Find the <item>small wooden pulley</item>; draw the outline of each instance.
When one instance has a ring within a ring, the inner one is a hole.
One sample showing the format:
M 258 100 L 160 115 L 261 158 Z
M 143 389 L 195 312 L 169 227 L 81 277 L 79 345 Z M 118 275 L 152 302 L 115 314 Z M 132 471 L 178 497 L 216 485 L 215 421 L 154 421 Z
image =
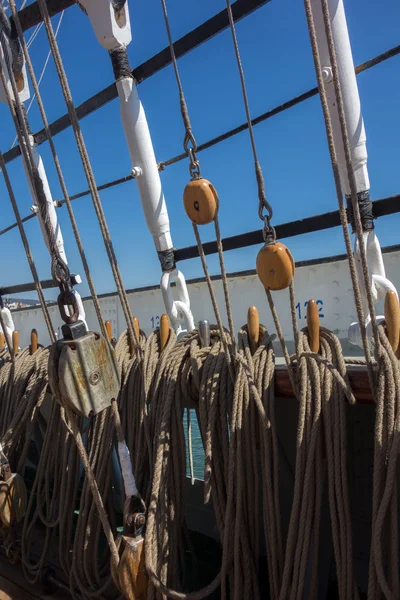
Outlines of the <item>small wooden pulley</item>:
M 9 527 L 21 521 L 25 514 L 27 505 L 27 493 L 25 483 L 22 477 L 16 473 L 12 473 L 8 462 L 3 455 L 1 467 L 0 494 L 0 519 L 5 527 Z
M 295 267 L 293 258 L 290 252 L 286 246 L 279 242 L 272 242 L 264 245 L 259 252 L 257 257 L 256 266 L 257 274 L 261 282 L 266 289 L 276 291 L 285 289 L 289 286 L 294 276 Z
M 207 180 L 203 178 L 192 179 L 186 186 L 183 195 L 184 206 L 186 213 L 192 222 L 197 225 L 202 225 L 211 223 L 214 219 L 218 210 L 218 195 L 213 185 Z
M 399 302 L 396 293 L 393 291 L 387 291 L 385 299 L 384 310 L 387 336 L 394 352 L 397 352 L 399 347 L 400 335 L 400 313 Z

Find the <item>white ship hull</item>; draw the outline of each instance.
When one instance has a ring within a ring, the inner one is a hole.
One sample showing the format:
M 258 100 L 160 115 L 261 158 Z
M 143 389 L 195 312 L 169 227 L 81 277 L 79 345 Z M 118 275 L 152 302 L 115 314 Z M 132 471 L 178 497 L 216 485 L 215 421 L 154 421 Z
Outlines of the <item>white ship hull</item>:
M 343 341 L 345 354 L 361 354 L 362 350 L 348 344 L 347 333 L 350 323 L 357 320 L 354 299 L 347 260 L 340 256 L 332 259 L 324 259 L 299 263 L 296 269 L 295 282 L 298 324 L 300 328 L 305 327 L 307 302 L 311 297 L 318 302 L 321 324 L 332 331 Z M 229 279 L 230 295 L 236 329 L 245 323 L 248 306 L 256 305 L 260 314 L 260 320 L 271 332 L 275 331 L 264 290 L 255 271 L 230 274 Z M 159 286 L 131 290 L 128 293 L 132 314 L 138 317 L 141 328 L 148 334 L 159 325 L 160 316 L 165 311 Z M 22 348 L 30 343 L 30 334 L 32 327 L 37 329 L 40 341 L 44 346 L 50 343 L 49 337 L 40 306 L 13 310 L 14 326 L 20 331 L 20 344 Z M 188 286 L 195 323 L 202 319 L 207 319 L 213 324 L 215 320 L 206 282 L 202 279 L 189 281 Z M 120 303 L 116 292 L 100 296 L 100 303 L 104 319 L 113 322 L 113 336 L 118 337 L 126 327 Z M 273 296 L 281 322 L 284 336 L 290 348 L 293 343 L 293 332 L 291 322 L 288 291 L 275 292 Z M 384 257 L 387 276 L 400 290 L 400 271 L 398 267 L 400 256 L 400 251 L 397 246 L 386 250 Z M 98 323 L 91 299 L 86 297 L 84 303 L 89 329 L 98 330 Z M 223 321 L 226 326 L 227 322 L 221 279 L 217 279 L 213 281 Z M 57 305 L 55 304 L 49 307 L 55 331 L 60 335 L 61 321 Z M 383 314 L 383 302 L 377 305 L 377 314 Z

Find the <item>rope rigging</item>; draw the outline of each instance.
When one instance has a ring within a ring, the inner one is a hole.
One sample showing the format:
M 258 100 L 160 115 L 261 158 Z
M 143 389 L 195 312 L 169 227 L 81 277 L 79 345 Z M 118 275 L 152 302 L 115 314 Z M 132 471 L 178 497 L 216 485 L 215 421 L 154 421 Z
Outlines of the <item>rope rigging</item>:
M 111 327 L 104 320 L 69 198 L 15 4 L 9 1 L 22 53 L 30 75 L 92 295 L 101 334 L 90 332 L 79 318 L 68 266 L 57 245 L 30 138 L 30 131 L 12 62 L 0 63 L 0 74 L 49 243 L 53 276 L 60 286 L 59 309 L 64 322 L 63 339 L 55 343 L 55 335 L 2 154 L 0 162 L 53 345 L 43 349 L 33 335 L 31 347 L 20 350 L 16 331 L 0 350 L 0 453 L 1 485 L 10 499 L 10 516 L 0 509 L 2 543 L 10 557 L 20 552 L 24 573 L 31 583 L 45 578 L 50 555 L 55 552 L 73 598 L 108 599 L 120 593 L 126 598 L 200 600 L 216 593 L 224 600 L 273 598 L 282 600 L 321 597 L 319 575 L 322 506 L 327 498 L 339 598 L 359 598 L 359 587 L 354 568 L 352 518 L 349 488 L 345 403 L 356 404 L 341 346 L 335 334 L 320 326 L 316 302 L 309 300 L 306 329 L 299 330 L 296 312 L 293 259 L 287 247 L 277 241 L 253 132 L 249 104 L 230 0 L 226 4 L 243 95 L 258 188 L 258 215 L 263 222 L 264 244 L 257 257 L 257 268 L 284 355 L 298 409 L 293 492 L 287 533 L 282 522 L 281 474 L 288 462 L 280 442 L 274 385 L 275 359 L 272 334 L 259 321 L 255 307 L 249 309 L 248 320 L 236 337 L 218 215 L 219 197 L 212 183 L 202 177 L 197 148 L 177 64 L 165 0 L 161 0 L 185 131 L 183 146 L 189 162 L 190 180 L 183 193 L 183 204 L 193 228 L 216 322 L 210 326 L 205 320 L 182 336 L 174 321 L 161 317 L 160 328 L 147 337 L 133 317 L 113 246 L 45 0 L 38 2 L 128 329 L 113 343 Z M 363 270 L 363 282 L 359 281 L 351 245 L 332 124 L 324 85 L 311 0 L 304 1 L 358 316 L 363 338 L 366 365 L 376 409 L 372 523 L 368 598 L 399 597 L 397 477 L 400 377 L 398 357 L 400 314 L 396 292 L 387 298 L 386 325 L 377 323 L 355 178 L 328 0 L 321 0 L 343 142 L 355 224 Z M 198 575 L 199 560 L 187 520 L 186 463 L 194 482 L 190 409 L 195 413 L 204 450 L 203 503 L 212 505 L 220 544 L 220 560 L 205 583 Z M 201 239 L 199 225 L 214 224 L 228 325 L 225 329 Z M 288 288 L 295 347 L 293 356 L 289 355 L 272 292 Z M 127 48 L 109 50 L 119 83 L 129 76 L 120 70 Z M 2 53 L 7 57 L 10 34 L 5 14 L 0 12 Z M 371 352 L 363 308 L 364 287 L 371 319 L 374 345 Z M 45 531 L 39 557 L 33 548 L 39 528 Z M 29 471 L 34 473 L 27 498 L 23 476 Z M 114 12 L 129 10 L 125 1 L 112 3 Z M 31 465 L 32 445 L 37 448 L 37 464 Z M 264 552 L 268 576 L 263 584 Z M 75 364 L 85 383 L 80 388 Z M 17 501 L 12 482 L 22 491 Z M 0 311 L 2 331 L 9 337 Z M 185 437 L 184 414 L 186 410 L 188 433 Z M 178 300 L 173 306 L 180 321 Z M 97 347 L 94 357 L 85 349 Z

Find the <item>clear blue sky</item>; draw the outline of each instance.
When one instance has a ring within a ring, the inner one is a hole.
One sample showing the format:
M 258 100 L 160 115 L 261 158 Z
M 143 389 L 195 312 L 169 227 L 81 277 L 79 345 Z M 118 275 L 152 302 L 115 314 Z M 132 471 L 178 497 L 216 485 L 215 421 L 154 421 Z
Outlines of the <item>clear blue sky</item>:
M 315 97 L 255 127 L 256 141 L 265 179 L 268 198 L 274 209 L 275 225 L 337 208 L 319 98 Z M 302 0 L 273 0 L 236 25 L 253 117 L 313 87 L 315 78 Z M 199 144 L 243 122 L 245 117 L 230 31 L 225 31 L 178 61 L 195 135 Z M 374 199 L 400 193 L 400 57 L 396 57 L 358 76 L 358 80 L 368 141 L 371 194 Z M 214 183 L 220 198 L 220 221 L 223 235 L 228 236 L 258 228 L 257 197 L 248 133 L 244 132 L 199 155 L 203 175 Z M 135 181 L 103 192 L 101 196 L 126 288 L 158 283 L 160 276 L 159 263 L 143 217 Z M 112 70 L 107 52 L 98 45 L 87 17 L 74 5 L 64 16 L 58 39 L 75 104 L 80 103 L 112 82 Z M 360 63 L 400 43 L 400 3 L 396 0 L 349 0 L 345 3 L 355 63 Z M 162 161 L 182 152 L 183 128 L 180 117 L 177 90 L 171 66 L 139 85 L 139 93 L 145 108 L 158 161 Z M 120 122 L 118 99 L 80 122 L 98 184 L 129 174 L 131 165 Z M 135 67 L 167 45 L 160 0 L 130 0 L 133 40 L 129 48 L 130 66 Z M 73 202 L 74 209 L 98 293 L 114 291 L 115 287 L 90 197 Z M 180 247 L 194 244 L 193 230 L 182 208 L 182 191 L 188 179 L 187 162 L 180 162 L 161 174 L 169 212 L 174 245 Z M 224 8 L 226 0 L 169 0 L 168 6 L 173 37 L 178 38 Z M 21 283 L 32 280 L 18 231 L 0 237 L 1 267 L 0 286 Z M 295 261 L 344 252 L 341 229 L 336 229 L 288 239 Z M 70 129 L 54 138 L 70 195 L 88 188 L 72 133 Z M 66 112 L 54 66 L 51 59 L 41 86 L 48 118 L 52 121 Z M 50 278 L 50 261 L 35 218 L 26 224 L 26 229 L 41 278 Z M 8 166 L 22 215 L 28 214 L 32 202 L 19 158 Z M 84 274 L 70 227 L 67 210 L 58 210 L 71 270 Z M 225 253 L 229 272 L 254 268 L 258 247 Z M 398 243 L 400 219 L 397 214 L 377 221 L 377 230 L 383 246 Z M 3 152 L 9 148 L 15 136 L 7 105 L 1 105 L 0 146 Z M 43 27 L 31 48 L 32 56 L 37 75 L 41 72 L 48 50 L 47 38 Z M 48 147 L 45 143 L 40 148 L 47 170 L 54 198 L 61 198 L 61 192 Z M 15 220 L 1 177 L 0 230 Z M 188 279 L 203 274 L 198 259 L 179 264 Z M 35 102 L 29 115 L 34 132 L 43 126 Z M 201 231 L 204 240 L 214 239 L 213 227 L 209 226 Z M 209 257 L 211 272 L 218 272 L 217 259 Z M 88 287 L 83 284 L 80 292 L 87 295 Z

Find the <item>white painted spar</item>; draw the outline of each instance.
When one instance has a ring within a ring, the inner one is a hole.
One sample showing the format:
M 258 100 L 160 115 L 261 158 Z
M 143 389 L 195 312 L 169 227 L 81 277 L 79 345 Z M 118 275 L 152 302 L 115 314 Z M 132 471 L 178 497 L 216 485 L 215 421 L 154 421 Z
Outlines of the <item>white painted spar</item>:
M 63 261 L 67 263 L 67 259 L 65 251 L 63 237 L 59 223 L 47 176 L 42 159 L 33 140 L 33 136 L 31 136 L 31 147 L 35 165 L 38 170 L 39 176 L 42 182 L 44 194 L 47 206 L 47 213 L 51 227 L 53 231 L 57 248 Z M 23 164 L 32 198 L 35 205 L 39 210 L 39 205 L 36 194 L 31 181 L 30 175 L 24 159 L 23 160 Z M 44 223 L 40 211 L 38 210 L 37 212 L 40 225 L 45 243 L 50 252 L 50 247 Z
M 120 103 L 121 118 L 132 163 L 132 172 L 137 183 L 142 206 L 148 228 L 152 236 L 157 252 L 169 250 L 173 248 L 168 212 L 145 112 L 139 97 L 134 79 L 129 77 L 116 82 Z M 178 335 L 194 329 L 193 316 L 190 309 L 190 302 L 184 275 L 176 269 L 173 273 L 163 272 L 160 285 L 165 303 L 165 308 L 172 326 Z M 173 299 L 170 283 L 175 277 L 179 294 L 178 300 Z M 184 321 L 184 327 L 180 324 Z
M 43 161 L 37 149 L 32 136 L 31 137 L 31 143 L 32 153 L 35 165 L 37 167 L 39 176 L 42 182 L 44 194 L 47 206 L 47 213 L 52 230 L 54 234 L 56 245 L 63 261 L 68 264 L 63 238 L 57 215 L 47 176 Z M 37 197 L 34 189 L 31 180 L 24 158 L 23 159 L 23 164 L 31 194 L 34 204 L 39 208 Z M 84 307 L 79 292 L 74 289 L 74 295 L 76 296 L 79 312 L 79 319 L 83 321 L 86 325 L 86 317 Z M 50 253 L 50 246 L 44 223 L 39 210 L 38 211 L 38 217 L 44 240 L 47 247 Z
M 359 94 L 344 7 L 343 0 L 328 0 L 333 39 L 335 47 L 351 153 L 351 159 L 355 177 L 357 192 L 369 191 L 370 186 L 367 165 L 366 137 Z M 333 129 L 334 141 L 338 162 L 342 189 L 347 196 L 351 195 L 335 93 L 330 59 L 321 4 L 321 0 L 311 0 L 313 17 L 316 29 L 318 48 Z M 390 289 L 398 293 L 392 282 L 387 278 L 379 241 L 374 231 L 363 233 L 363 242 L 367 257 L 370 282 L 374 304 L 378 303 Z M 360 287 L 364 316 L 368 334 L 371 334 L 371 318 L 368 305 L 358 240 L 355 238 L 354 251 L 358 282 Z M 350 323 L 348 334 L 350 343 L 362 346 L 361 330 L 358 321 Z M 382 320 L 384 316 L 377 314 L 378 321 Z
M 369 190 L 370 185 L 367 167 L 367 158 L 366 137 L 360 101 L 344 7 L 343 0 L 328 0 L 334 41 L 336 52 L 347 126 L 351 150 L 352 163 L 358 192 Z M 315 23 L 320 60 L 328 100 L 329 110 L 333 126 L 334 140 L 338 161 L 342 188 L 346 195 L 350 195 L 350 191 L 340 125 L 339 121 L 330 60 L 321 5 L 321 0 L 311 0 L 313 17 Z
M 126 2 L 121 10 L 115 11 L 112 0 L 79 0 L 79 4 L 84 8 L 90 20 L 98 42 L 105 48 L 110 51 L 121 46 L 126 46 L 132 41 L 128 1 Z
M 312 298 L 317 302 L 321 325 L 331 330 L 341 339 L 346 354 L 362 355 L 361 349 L 349 346 L 347 339 L 348 325 L 357 320 L 354 298 L 347 260 L 341 259 L 296 267 L 295 275 L 296 309 L 299 329 L 306 326 L 306 313 L 308 300 Z M 275 332 L 274 324 L 268 307 L 264 289 L 255 273 L 239 273 L 228 277 L 230 296 L 236 330 L 246 322 L 248 307 L 254 305 L 258 308 L 261 322 L 268 328 L 269 332 Z M 138 316 L 141 329 L 148 335 L 153 330 L 158 327 L 161 316 L 165 309 L 162 294 L 157 284 L 150 288 L 127 292 L 132 313 Z M 40 306 L 32 308 L 24 308 L 12 312 L 16 328 L 20 331 L 20 343 L 23 348 L 30 343 L 30 333 L 33 326 L 38 330 L 39 338 L 43 344 L 49 344 L 49 338 Z M 212 324 L 216 323 L 206 281 L 187 282 L 191 303 L 191 310 L 195 323 L 206 318 Z M 118 295 L 114 293 L 100 298 L 100 302 L 103 318 L 111 321 L 117 337 L 127 328 Z M 288 290 L 273 292 L 273 296 L 289 348 L 293 350 L 293 337 Z M 400 284 L 400 251 L 396 250 L 383 255 L 387 275 L 397 288 Z M 223 288 L 220 279 L 213 282 L 224 326 L 228 324 L 225 308 Z M 83 299 L 89 328 L 97 329 L 97 318 L 91 299 Z M 49 309 L 56 328 L 62 324 L 58 312 L 57 305 L 52 305 Z M 383 299 L 377 306 L 377 312 L 383 315 Z M 279 343 L 274 342 L 276 352 L 281 355 Z M 258 248 L 254 248 L 254 264 Z
M 133 79 L 129 77 L 116 82 L 120 103 L 120 113 L 126 139 L 133 167 L 137 173 L 136 180 L 143 210 L 148 228 L 152 235 L 157 251 L 169 250 L 173 247 L 170 230 L 170 225 L 168 213 L 150 133 L 144 109 L 138 95 L 137 88 Z

